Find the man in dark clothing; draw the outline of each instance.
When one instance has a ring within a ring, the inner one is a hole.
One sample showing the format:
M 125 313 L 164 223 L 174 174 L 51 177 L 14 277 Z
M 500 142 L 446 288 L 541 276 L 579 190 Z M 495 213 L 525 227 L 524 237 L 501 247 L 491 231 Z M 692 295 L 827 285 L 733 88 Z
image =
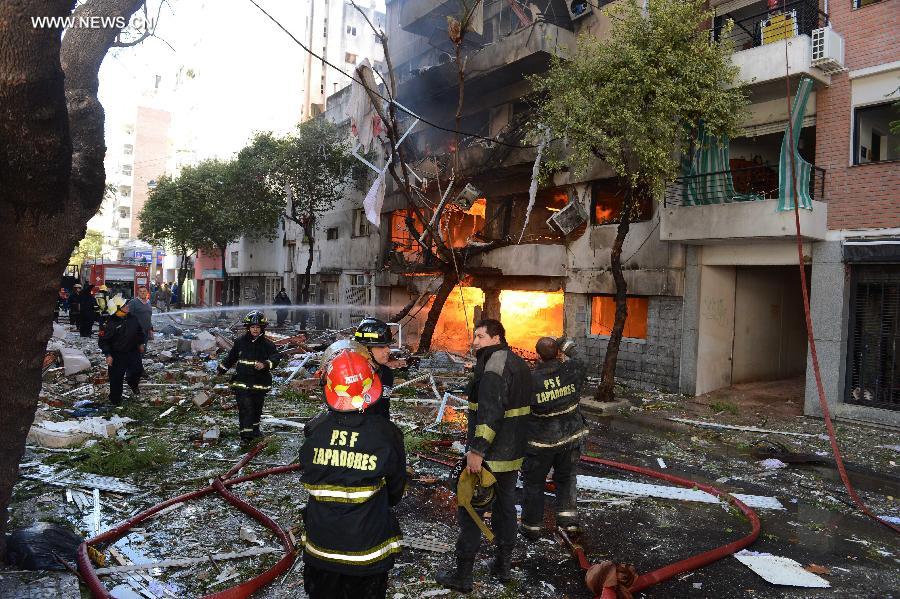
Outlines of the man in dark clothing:
M 218 368 L 218 373 L 223 374 L 236 365 L 236 372 L 231 381 L 238 405 L 240 437 L 245 443 L 261 437 L 260 422 L 265 395 L 272 389 L 272 370 L 277 364 L 280 358 L 278 348 L 263 334 L 268 321 L 263 312 L 253 310 L 243 319 L 248 332 L 235 341 L 234 345 Z
M 137 319 L 129 313 L 129 305 L 120 297 L 110 299 L 110 308 L 114 313 L 100 330 L 99 337 L 99 346 L 105 357 L 108 368 L 110 389 L 109 400 L 114 406 L 120 406 L 122 401 L 123 383 L 126 379 L 133 393 L 137 395 L 139 381 L 143 370 L 141 357 L 146 341 L 146 335 Z
M 543 521 L 545 480 L 552 466 L 557 507 L 556 524 L 570 532 L 578 532 L 578 519 L 576 497 L 576 469 L 580 457 L 583 440 L 588 435 L 588 429 L 578 407 L 586 376 L 584 364 L 573 358 L 575 343 L 564 339 L 558 341 L 545 336 L 537 342 L 536 350 L 541 359 L 533 373 L 535 400 L 530 417 L 528 441 L 525 460 L 522 470 L 525 492 L 522 516 L 522 530 L 524 535 L 534 540 L 540 536 Z
M 388 574 L 394 563 L 394 556 L 401 552 L 401 530 L 391 508 L 401 501 L 406 482 L 406 460 L 402 433 L 389 419 L 371 416 L 369 409 L 380 401 L 381 384 L 367 357 L 351 348 L 345 348 L 335 353 L 325 365 L 325 397 L 329 410 L 308 423 L 304 431 L 306 438 L 300 450 L 299 460 L 303 467 L 301 480 L 309 494 L 309 501 L 303 512 L 304 588 L 310 599 L 383 599 L 386 595 Z
M 81 337 L 90 337 L 96 315 L 96 304 L 95 299 L 92 293 L 93 285 L 89 284 L 82 289 L 77 298 L 77 302 L 79 306 L 79 331 Z
M 69 298 L 69 314 L 70 324 L 79 329 L 80 321 L 80 305 L 78 299 L 79 295 L 83 289 L 81 283 L 75 283 Z
M 492 505 L 491 527 L 496 537 L 496 553 L 489 571 L 503 582 L 510 580 L 511 556 L 516 540 L 515 486 L 524 456 L 527 420 L 533 400 L 531 373 L 526 363 L 509 349 L 505 339 L 505 330 L 499 321 L 487 319 L 476 323 L 473 343 L 477 359 L 473 377 L 467 390 L 469 403 L 466 466 L 471 473 L 479 473 L 484 462 L 496 478 L 496 497 Z M 481 542 L 481 530 L 466 511 L 460 507 L 458 513 L 460 532 L 456 545 L 456 569 L 437 574 L 436 581 L 443 586 L 462 592 L 471 592 L 473 584 L 472 574 L 475 558 Z
M 274 298 L 273 303 L 275 305 L 291 306 L 291 301 L 283 287 Z M 276 309 L 277 326 L 282 326 L 286 320 L 289 312 L 287 309 Z
M 367 348 L 371 361 L 375 364 L 383 389 L 381 399 L 370 409 L 370 413 L 384 416 L 390 419 L 390 396 L 394 383 L 394 376 L 393 367 L 405 367 L 405 362 L 401 360 L 392 360 L 390 346 L 393 342 L 393 337 L 388 324 L 379 319 L 367 317 L 360 322 L 354 334 L 354 340 L 359 344 Z

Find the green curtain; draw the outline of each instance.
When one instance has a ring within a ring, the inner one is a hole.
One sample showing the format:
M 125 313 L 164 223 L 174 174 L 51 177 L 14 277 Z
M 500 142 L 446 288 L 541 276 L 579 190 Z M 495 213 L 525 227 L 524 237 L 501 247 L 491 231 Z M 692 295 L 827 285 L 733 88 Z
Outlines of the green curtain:
M 727 136 L 720 138 L 709 134 L 701 122 L 698 134 L 697 148 L 691 157 L 682 157 L 682 205 L 705 205 L 727 203 L 738 201 L 753 201 L 763 199 L 760 195 L 752 194 L 743 194 L 735 192 L 730 165 L 730 141 Z
M 800 208 L 812 209 L 812 199 L 810 195 L 810 182 L 813 172 L 813 167 L 800 156 L 798 147 L 801 130 L 806 111 L 807 102 L 813 86 L 812 79 L 803 77 L 799 84 L 792 107 L 789 124 L 786 128 L 781 148 L 779 164 L 779 194 L 778 211 L 794 210 L 795 196 Z M 796 178 L 796 191 L 794 187 L 791 172 L 792 164 Z M 794 132 L 791 138 L 791 127 Z

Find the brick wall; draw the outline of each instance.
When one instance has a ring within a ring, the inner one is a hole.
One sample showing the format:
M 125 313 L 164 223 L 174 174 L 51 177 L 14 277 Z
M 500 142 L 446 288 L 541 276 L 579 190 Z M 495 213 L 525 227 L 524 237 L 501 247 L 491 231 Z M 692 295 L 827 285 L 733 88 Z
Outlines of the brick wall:
M 828 202 L 828 227 L 832 229 L 896 227 L 900 226 L 900 168 L 897 163 L 879 163 L 851 166 L 851 138 L 852 134 L 851 89 L 848 71 L 832 76 L 831 87 L 820 86 L 817 90 L 816 165 L 826 169 L 826 183 L 825 196 Z M 829 11 L 833 27 L 845 39 L 845 66 L 851 71 L 900 60 L 900 1 L 888 0 L 858 9 L 852 9 L 852 0 L 830 0 Z
M 682 297 L 650 296 L 648 304 L 648 324 L 647 339 L 642 342 L 623 340 L 620 347 L 616 372 L 617 380 L 648 390 L 657 389 L 676 392 L 678 388 L 681 338 Z M 566 303 L 575 307 L 573 320 L 567 323 L 567 329 L 578 345 L 580 356 L 588 362 L 590 376 L 599 376 L 608 340 L 588 335 L 589 325 L 590 295 L 567 294 Z

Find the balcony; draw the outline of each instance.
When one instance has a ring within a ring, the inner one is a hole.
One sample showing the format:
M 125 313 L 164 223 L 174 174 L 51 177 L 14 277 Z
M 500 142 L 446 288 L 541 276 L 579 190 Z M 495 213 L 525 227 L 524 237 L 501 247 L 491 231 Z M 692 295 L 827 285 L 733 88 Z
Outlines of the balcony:
M 461 3 L 457 0 L 409 0 L 400 3 L 399 25 L 402 29 L 430 39 L 443 41 L 447 40 L 448 17 L 453 17 L 460 21 L 462 16 Z M 484 3 L 478 3 L 471 20 L 476 26 L 466 33 L 467 42 L 480 42 L 482 38 L 483 8 Z
M 470 259 L 467 266 L 475 270 L 480 268 L 493 270 L 504 276 L 515 276 L 562 277 L 566 276 L 566 247 L 560 244 L 522 244 L 498 248 L 476 256 Z
M 690 244 L 705 244 L 719 242 L 743 242 L 759 240 L 783 240 L 795 237 L 794 211 L 778 211 L 779 183 L 778 168 L 769 164 L 680 178 L 667 189 L 661 214 L 660 240 Z M 825 238 L 827 227 L 827 205 L 823 202 L 825 170 L 814 166 L 809 179 L 807 192 L 812 200 L 812 210 L 800 209 L 801 235 L 808 240 L 821 240 Z
M 549 22 L 537 22 L 530 26 L 521 28 L 508 35 L 469 54 L 466 60 L 465 94 L 467 98 L 475 98 L 521 81 L 527 76 L 545 71 L 548 67 L 552 56 L 572 51 L 576 48 L 576 36 L 572 31 Z M 427 110 L 436 104 L 446 104 L 450 99 L 455 107 L 455 95 L 449 93 L 460 85 L 457 64 L 453 60 L 418 71 L 418 75 L 401 83 L 399 93 L 401 101 L 414 110 Z M 522 92 L 515 89 L 517 98 Z
M 821 69 L 812 65 L 812 31 L 829 25 L 829 15 L 821 10 L 816 0 L 796 0 L 773 12 L 766 9 L 766 2 L 757 2 L 741 9 L 716 17 L 712 34 L 717 40 L 726 35 L 734 44 L 733 63 L 740 68 L 739 78 L 747 84 L 756 85 L 784 78 L 789 65 L 791 77 L 805 75 L 829 86 L 832 78 Z M 726 24 L 730 21 L 734 23 L 731 31 L 726 33 Z

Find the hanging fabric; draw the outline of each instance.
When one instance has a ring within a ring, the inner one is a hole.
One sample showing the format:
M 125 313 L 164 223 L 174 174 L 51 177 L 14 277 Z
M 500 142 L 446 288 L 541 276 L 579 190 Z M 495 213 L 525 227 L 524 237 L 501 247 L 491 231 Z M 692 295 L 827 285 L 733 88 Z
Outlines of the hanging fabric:
M 730 139 L 726 136 L 720 138 L 709 133 L 701 122 L 698 133 L 697 147 L 691 159 L 682 160 L 682 205 L 706 205 L 760 200 L 764 198 L 757 194 L 737 193 L 734 187 L 730 163 Z
M 803 122 L 809 97 L 813 87 L 813 79 L 803 77 L 800 82 L 792 106 L 789 124 L 785 129 L 779 162 L 779 196 L 778 211 L 793 210 L 796 195 L 799 207 L 812 210 L 812 199 L 810 195 L 810 181 L 812 174 L 813 167 L 800 156 L 798 147 Z M 796 180 L 796 190 L 794 186 L 791 171 L 792 165 Z

